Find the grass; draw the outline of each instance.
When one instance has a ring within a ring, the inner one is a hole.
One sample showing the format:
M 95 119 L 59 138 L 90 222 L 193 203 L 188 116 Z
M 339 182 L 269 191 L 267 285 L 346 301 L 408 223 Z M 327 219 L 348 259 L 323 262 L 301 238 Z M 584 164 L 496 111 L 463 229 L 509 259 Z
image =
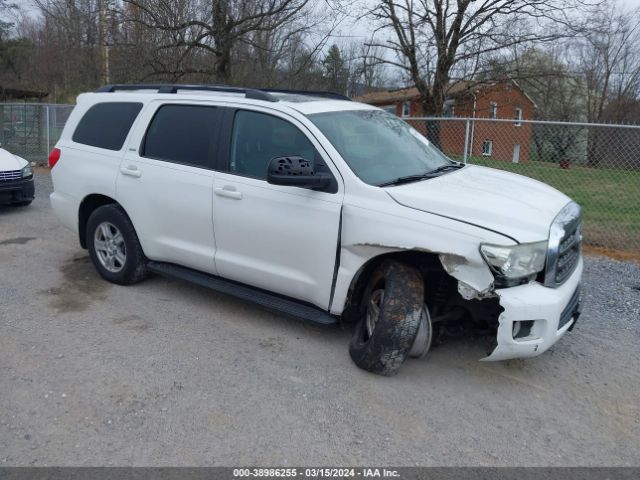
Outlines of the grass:
M 467 162 L 509 171 L 534 178 L 550 185 L 563 192 L 576 201 L 583 207 L 585 226 L 585 240 L 587 244 L 636 252 L 640 252 L 640 171 L 584 167 L 572 165 L 569 169 L 562 169 L 555 163 L 530 161 L 526 163 L 515 164 L 511 162 L 474 157 Z

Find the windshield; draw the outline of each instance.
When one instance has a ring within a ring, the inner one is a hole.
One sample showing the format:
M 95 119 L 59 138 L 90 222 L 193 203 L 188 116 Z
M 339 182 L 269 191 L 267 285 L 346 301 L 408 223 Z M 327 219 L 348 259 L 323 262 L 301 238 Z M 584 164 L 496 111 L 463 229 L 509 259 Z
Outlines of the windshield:
M 453 163 L 417 131 L 400 118 L 380 110 L 359 110 L 357 111 L 341 111 L 313 114 L 308 116 L 334 146 L 357 176 L 365 182 L 372 185 L 380 185 L 389 184 L 399 178 L 424 175 L 438 168 Z

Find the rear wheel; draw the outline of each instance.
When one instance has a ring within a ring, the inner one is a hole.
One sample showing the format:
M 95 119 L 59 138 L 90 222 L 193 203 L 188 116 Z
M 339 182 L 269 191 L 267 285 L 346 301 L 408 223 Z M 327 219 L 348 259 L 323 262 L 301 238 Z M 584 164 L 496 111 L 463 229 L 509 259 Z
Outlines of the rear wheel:
M 430 344 L 431 333 L 431 323 L 424 304 L 424 283 L 419 271 L 414 267 L 395 261 L 384 261 L 373 273 L 363 294 L 361 318 L 357 325 L 350 344 L 350 356 L 359 367 L 371 372 L 388 376 L 394 375 L 408 356 L 423 356 Z M 416 346 L 416 337 L 421 334 Z
M 146 268 L 146 260 L 133 225 L 127 215 L 118 205 L 110 204 L 97 208 L 90 216 L 87 223 L 87 245 L 92 262 L 102 277 L 110 282 L 123 285 L 128 285 L 136 283 L 144 279 L 147 273 Z

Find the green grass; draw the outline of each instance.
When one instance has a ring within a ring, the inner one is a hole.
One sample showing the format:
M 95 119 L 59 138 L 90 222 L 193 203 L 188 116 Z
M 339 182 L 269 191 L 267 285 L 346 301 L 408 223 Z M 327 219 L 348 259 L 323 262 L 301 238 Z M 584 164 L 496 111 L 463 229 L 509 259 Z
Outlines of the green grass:
M 525 163 L 515 164 L 510 162 L 474 157 L 467 162 L 509 171 L 534 178 L 550 185 L 563 192 L 583 206 L 586 244 L 640 252 L 640 171 L 584 167 L 572 165 L 569 169 L 561 169 L 557 164 L 531 161 Z

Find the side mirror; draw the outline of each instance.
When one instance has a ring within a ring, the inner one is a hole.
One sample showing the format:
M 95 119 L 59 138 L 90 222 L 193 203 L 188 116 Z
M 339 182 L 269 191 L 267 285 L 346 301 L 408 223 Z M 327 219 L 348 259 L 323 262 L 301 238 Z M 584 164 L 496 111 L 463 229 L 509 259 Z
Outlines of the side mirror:
M 267 176 L 267 182 L 275 185 L 294 186 L 316 190 L 322 190 L 326 189 L 330 186 L 332 178 L 329 174 L 314 171 L 310 161 L 298 156 L 275 157 L 269 162 Z

